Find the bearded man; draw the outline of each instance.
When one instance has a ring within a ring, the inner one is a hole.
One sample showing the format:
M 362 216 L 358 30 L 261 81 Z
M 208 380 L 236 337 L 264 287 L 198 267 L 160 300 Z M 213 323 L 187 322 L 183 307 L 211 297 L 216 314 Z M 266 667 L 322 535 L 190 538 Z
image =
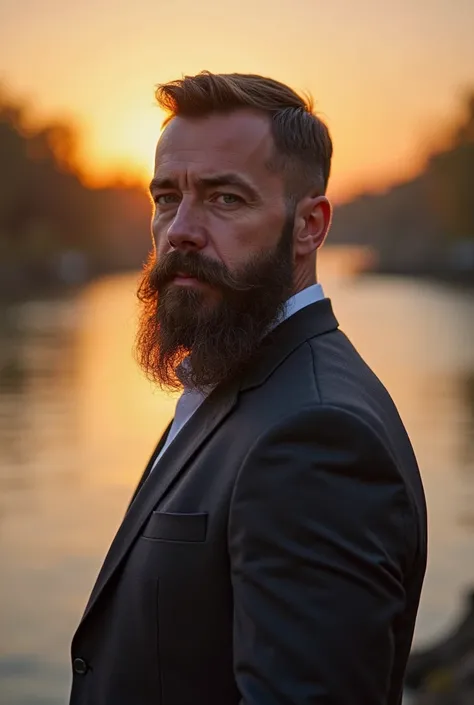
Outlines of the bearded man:
M 100 572 L 72 647 L 72 705 L 399 705 L 426 563 L 426 516 L 422 484 L 410 441 L 389 394 L 339 328 L 329 300 L 316 279 L 316 254 L 330 226 L 331 207 L 325 195 L 333 150 L 329 133 L 309 102 L 278 81 L 254 75 L 203 73 L 159 86 L 156 98 L 169 115 L 158 145 L 152 182 L 154 250 L 139 287 L 141 312 L 136 351 L 142 368 L 162 389 L 183 389 L 174 417 L 149 462 Z

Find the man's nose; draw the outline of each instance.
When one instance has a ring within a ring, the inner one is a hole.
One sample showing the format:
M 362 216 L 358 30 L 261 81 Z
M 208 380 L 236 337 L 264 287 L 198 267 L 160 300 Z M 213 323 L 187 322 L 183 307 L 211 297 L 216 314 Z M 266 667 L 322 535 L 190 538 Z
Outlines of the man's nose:
M 204 248 L 207 242 L 207 238 L 205 229 L 200 221 L 199 215 L 193 212 L 193 209 L 186 205 L 181 203 L 175 217 L 169 227 L 167 233 L 168 242 L 173 248 L 181 250 L 200 250 Z

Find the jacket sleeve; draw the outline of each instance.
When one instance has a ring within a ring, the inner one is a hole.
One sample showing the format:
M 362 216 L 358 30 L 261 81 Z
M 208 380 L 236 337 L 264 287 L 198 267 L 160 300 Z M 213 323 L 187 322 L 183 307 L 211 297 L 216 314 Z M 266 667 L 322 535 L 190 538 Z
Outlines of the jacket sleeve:
M 312 408 L 303 410 L 262 435 L 249 451 L 238 475 L 231 502 L 228 536 L 234 601 L 234 670 L 243 705 L 386 705 L 394 656 L 394 623 L 405 608 L 404 571 L 414 542 L 409 502 L 404 485 L 388 451 L 369 426 L 350 413 L 338 409 Z

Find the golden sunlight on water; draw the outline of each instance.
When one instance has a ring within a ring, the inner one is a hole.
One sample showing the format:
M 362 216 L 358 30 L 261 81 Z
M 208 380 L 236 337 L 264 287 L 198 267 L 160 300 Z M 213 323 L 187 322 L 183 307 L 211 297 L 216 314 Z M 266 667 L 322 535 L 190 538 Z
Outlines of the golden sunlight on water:
M 154 389 L 140 374 L 132 358 L 136 311 L 135 294 L 136 276 L 126 276 L 104 279 L 88 287 L 75 300 L 50 303 L 29 302 L 3 315 L 0 331 L 0 555 L 2 570 L 0 595 L 0 705 L 64 705 L 69 685 L 68 645 L 101 562 L 151 450 L 172 415 L 175 401 Z M 418 644 L 435 637 L 454 619 L 460 605 L 460 590 L 474 582 L 474 352 L 474 296 L 470 293 L 412 280 L 343 276 L 327 252 L 320 276 L 334 304 L 340 323 L 391 391 L 412 438 L 424 478 L 430 514 L 430 559 L 416 635 Z

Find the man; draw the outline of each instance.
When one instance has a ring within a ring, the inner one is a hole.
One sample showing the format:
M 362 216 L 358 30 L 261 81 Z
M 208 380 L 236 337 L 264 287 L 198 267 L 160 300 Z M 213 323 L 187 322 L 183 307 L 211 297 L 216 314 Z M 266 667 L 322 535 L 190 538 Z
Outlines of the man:
M 155 450 L 103 566 L 72 645 L 73 705 L 399 705 L 426 563 L 426 524 L 423 491 L 411 445 L 390 396 L 339 329 L 329 301 L 316 281 L 316 254 L 330 226 L 331 207 L 325 195 L 333 147 L 326 127 L 313 113 L 311 104 L 277 81 L 251 75 L 204 73 L 160 86 L 156 97 L 169 116 L 157 148 L 155 173 L 150 188 L 155 207 L 152 228 L 155 248 L 138 290 L 142 308 L 137 344 L 138 359 L 148 375 L 164 388 L 184 388 L 173 421 Z

